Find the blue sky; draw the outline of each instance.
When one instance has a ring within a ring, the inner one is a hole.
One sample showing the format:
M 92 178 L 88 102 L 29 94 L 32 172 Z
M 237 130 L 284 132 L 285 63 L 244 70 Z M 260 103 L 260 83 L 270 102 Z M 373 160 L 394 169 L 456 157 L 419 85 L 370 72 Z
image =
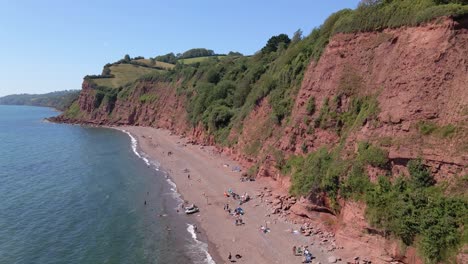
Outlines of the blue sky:
M 225 53 L 232 50 L 248 54 L 252 54 L 262 48 L 270 36 L 282 33 L 292 34 L 300 27 L 306 36 L 315 27 L 319 26 L 332 13 L 344 8 L 355 8 L 359 0 L 342 0 L 328 1 L 298 0 L 278 1 L 256 0 L 217 1 L 211 0 L 133 1 L 107 0 L 45 0 L 41 1 L 7 0 L 0 0 L 0 96 L 15 93 L 41 93 L 69 89 L 80 89 L 83 76 L 87 74 L 100 74 L 103 64 L 118 60 L 125 55 L 150 57 L 171 52 L 178 53 L 189 49 L 202 47 L 212 49 L 218 53 Z

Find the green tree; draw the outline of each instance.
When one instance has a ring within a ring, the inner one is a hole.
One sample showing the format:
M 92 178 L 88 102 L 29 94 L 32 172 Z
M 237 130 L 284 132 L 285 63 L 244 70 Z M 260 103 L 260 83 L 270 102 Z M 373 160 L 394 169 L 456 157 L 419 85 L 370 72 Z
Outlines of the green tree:
M 125 55 L 123 60 L 126 62 L 130 62 L 131 61 L 131 57 L 127 54 Z
M 295 33 L 294 31 L 293 37 L 291 41 L 292 43 L 296 43 L 302 40 L 303 31 L 300 29 L 298 29 Z
M 408 164 L 408 168 L 411 178 L 412 183 L 416 188 L 420 188 L 432 186 L 435 182 L 435 181 L 432 175 L 428 169 L 428 168 L 424 166 L 421 159 L 416 159 L 418 160 L 411 160 Z
M 264 54 L 277 51 L 280 44 L 280 43 L 284 43 L 286 47 L 287 48 L 291 41 L 287 34 L 280 34 L 276 36 L 272 36 L 267 42 L 266 46 L 261 49 L 262 53 L 264 53 Z

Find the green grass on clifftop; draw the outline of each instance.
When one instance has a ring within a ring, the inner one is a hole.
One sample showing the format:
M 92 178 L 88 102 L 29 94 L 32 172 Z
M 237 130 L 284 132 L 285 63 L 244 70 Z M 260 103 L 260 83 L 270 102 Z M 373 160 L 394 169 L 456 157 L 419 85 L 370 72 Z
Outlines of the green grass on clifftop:
M 101 86 L 113 88 L 117 88 L 122 86 L 130 82 L 132 82 L 144 75 L 157 72 L 161 72 L 162 70 L 150 68 L 129 64 L 118 64 L 110 66 L 111 72 L 115 77 L 109 78 L 96 78 L 91 80 L 98 86 Z
M 149 67 L 157 67 L 162 68 L 168 70 L 172 69 L 176 66 L 174 64 L 163 62 L 153 60 L 149 59 L 138 59 L 134 61 L 140 63 L 141 63 Z
M 198 57 L 183 59 L 179 59 L 178 62 L 185 64 L 192 64 L 194 63 L 206 61 L 206 60 L 216 58 L 221 59 L 227 56 L 205 56 L 203 57 Z

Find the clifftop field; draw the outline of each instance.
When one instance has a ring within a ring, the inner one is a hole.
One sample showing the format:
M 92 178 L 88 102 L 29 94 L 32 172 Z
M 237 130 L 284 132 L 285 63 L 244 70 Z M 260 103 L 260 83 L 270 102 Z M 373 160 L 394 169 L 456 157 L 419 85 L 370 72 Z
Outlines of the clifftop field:
M 468 8 L 466 0 L 395 0 L 391 1 L 365 0 L 354 10 L 347 9 L 334 13 L 319 27 L 306 36 L 299 30 L 291 36 L 284 34 L 272 36 L 261 50 L 249 57 L 233 51 L 225 55 L 206 49 L 193 49 L 181 54 L 168 54 L 149 58 L 125 56 L 122 60 L 105 66 L 101 75 L 85 77 L 80 97 L 57 121 L 105 125 L 131 125 L 164 128 L 188 137 L 195 142 L 214 145 L 249 167 L 248 174 L 253 177 L 267 177 L 280 183 L 293 196 L 306 198 L 306 203 L 285 213 L 309 221 L 317 220 L 315 213 L 326 214 L 339 236 L 362 242 L 373 238 L 375 250 L 394 249 L 392 257 L 403 260 L 415 255 L 426 263 L 467 261 L 468 225 L 468 141 L 467 118 L 468 108 Z

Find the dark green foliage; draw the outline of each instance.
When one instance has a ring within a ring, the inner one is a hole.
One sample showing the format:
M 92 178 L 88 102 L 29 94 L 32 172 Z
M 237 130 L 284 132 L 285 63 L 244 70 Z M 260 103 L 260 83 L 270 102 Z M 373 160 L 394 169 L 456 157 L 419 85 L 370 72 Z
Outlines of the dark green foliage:
M 283 119 L 290 113 L 292 107 L 292 103 L 293 103 L 291 99 L 287 97 L 289 95 L 285 94 L 284 90 L 277 89 L 272 92 L 271 91 L 270 103 L 273 109 L 273 115 L 277 124 L 280 124 Z
M 388 152 L 376 146 L 372 145 L 367 142 L 361 142 L 358 146 L 358 154 L 357 161 L 361 162 L 361 164 L 371 165 L 375 167 L 379 167 L 383 168 L 387 166 L 388 160 Z
M 228 56 L 243 56 L 243 54 L 239 52 L 230 51 L 227 55 Z
M 206 80 L 207 82 L 215 84 L 219 82 L 220 80 L 220 76 L 219 72 L 215 69 L 210 69 L 206 74 Z
M 349 172 L 348 176 L 341 187 L 341 195 L 346 198 L 350 198 L 354 200 L 363 200 L 365 195 L 369 188 L 371 188 L 371 183 L 361 164 L 354 164 Z
M 426 187 L 414 185 L 414 180 L 399 178 L 392 184 L 386 177 L 380 177 L 378 183 L 368 190 L 366 197 L 367 209 L 366 215 L 371 224 L 383 230 L 385 234 L 397 236 L 407 245 L 412 245 L 415 241 L 427 263 L 435 263 L 449 257 L 462 243 L 462 234 L 467 224 L 468 206 L 466 199 L 445 197 L 441 191 L 433 187 Z M 424 168 L 420 167 L 411 173 L 427 173 Z
M 215 131 L 221 128 L 223 128 L 229 125 L 230 119 L 232 118 L 233 114 L 230 108 L 224 105 L 213 105 L 215 106 L 210 106 L 205 112 L 203 116 L 203 122 L 207 128 L 208 127 L 211 130 Z
M 465 228 L 468 223 L 468 203 L 465 196 L 455 197 L 448 197 L 444 195 L 442 190 L 433 186 L 434 182 L 429 170 L 423 165 L 421 160 L 409 161 L 408 166 L 410 174 L 409 178 L 400 177 L 391 182 L 388 176 L 380 176 L 376 184 L 371 183 L 365 171 L 365 165 L 384 167 L 387 162 L 387 152 L 367 143 L 359 143 L 358 154 L 354 160 L 347 161 L 341 160 L 336 151 L 330 152 L 323 148 L 304 157 L 296 156 L 291 157 L 282 167 L 282 174 L 288 174 L 292 172 L 292 184 L 290 192 L 295 195 L 309 195 L 317 197 L 320 193 L 326 194 L 334 202 L 339 194 L 344 198 L 363 201 L 367 204 L 366 217 L 376 231 L 387 237 L 396 237 L 401 239 L 404 244 L 417 246 L 427 263 L 434 263 L 446 259 L 454 253 L 460 245 L 467 242 L 467 232 Z
M 94 87 L 95 96 L 93 104 L 94 104 L 94 108 L 98 108 L 104 103 L 105 103 L 106 109 L 109 113 L 113 110 L 115 103 L 117 100 L 119 89 L 112 88 L 100 86 L 96 86 L 98 87 Z
M 434 0 L 435 3 L 439 5 L 446 4 L 459 4 L 466 5 L 468 4 L 468 0 Z
M 103 69 L 102 72 L 102 76 L 109 76 L 111 75 L 111 71 L 110 66 L 109 64 L 106 64 Z
M 164 55 L 156 56 L 154 59 L 157 61 L 165 62 L 168 63 L 175 64 L 177 60 L 177 58 L 173 52 Z
M 421 23 L 429 21 L 437 17 L 448 15 L 459 16 L 468 13 L 468 8 L 466 5 L 466 0 L 456 1 L 412 0 L 399 0 L 387 1 L 381 0 L 379 1 L 372 0 L 362 2 L 357 9 L 350 12 L 339 19 L 333 31 L 335 33 L 342 33 L 359 32 L 379 30 L 386 28 L 393 28 L 403 26 L 415 26 Z
M 203 48 L 194 48 L 196 49 L 191 49 L 186 51 L 179 56 L 178 55 L 178 59 L 183 59 L 199 57 L 214 56 L 215 54 L 213 50 L 211 50 Z
M 416 160 L 413 160 L 408 163 L 408 168 L 411 178 L 411 182 L 416 188 L 429 187 L 435 184 L 435 181 L 432 176 L 429 170 L 424 165 L 420 159 Z
M 95 93 L 94 101 L 93 104 L 95 109 L 99 108 L 105 96 L 105 93 L 99 90 L 96 90 Z
M 76 90 L 67 90 L 65 91 L 60 91 L 43 94 L 18 94 L 5 96 L 0 98 L 0 104 L 5 105 L 25 105 L 40 106 L 51 107 L 55 108 L 59 110 L 64 110 L 70 107 L 74 101 L 78 98 L 80 91 Z
M 126 54 L 123 59 L 123 61 L 128 63 L 129 62 L 131 61 L 131 57 L 127 54 Z
M 337 198 L 339 185 L 339 178 L 344 169 L 341 160 L 333 153 L 329 153 L 326 148 L 323 148 L 311 153 L 304 158 L 300 159 L 292 159 L 293 166 L 288 159 L 289 166 L 288 167 L 293 168 L 292 181 L 290 192 L 295 195 L 317 194 L 323 192 L 327 193 L 330 198 L 335 199 Z
M 282 43 L 287 47 L 291 41 L 287 34 L 280 34 L 276 36 L 273 36 L 268 40 L 266 45 L 262 49 L 261 51 L 266 54 L 266 53 L 275 52 L 277 51 L 281 43 Z

